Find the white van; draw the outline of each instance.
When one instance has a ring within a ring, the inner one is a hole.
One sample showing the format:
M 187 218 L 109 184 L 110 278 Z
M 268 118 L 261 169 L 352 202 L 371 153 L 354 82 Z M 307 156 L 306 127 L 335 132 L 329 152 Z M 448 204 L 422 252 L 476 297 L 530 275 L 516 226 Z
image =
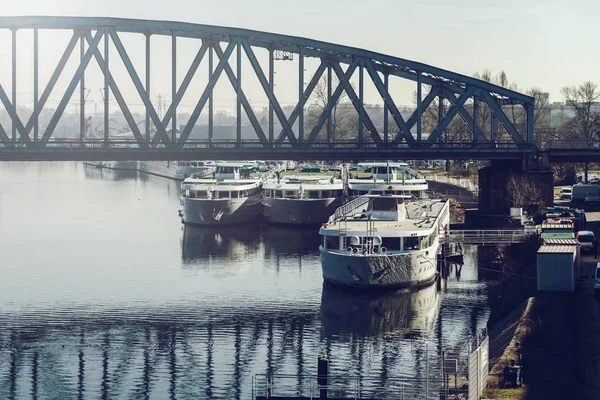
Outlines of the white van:
M 600 262 L 598 262 L 596 267 L 594 279 L 594 293 L 595 297 L 600 298 Z

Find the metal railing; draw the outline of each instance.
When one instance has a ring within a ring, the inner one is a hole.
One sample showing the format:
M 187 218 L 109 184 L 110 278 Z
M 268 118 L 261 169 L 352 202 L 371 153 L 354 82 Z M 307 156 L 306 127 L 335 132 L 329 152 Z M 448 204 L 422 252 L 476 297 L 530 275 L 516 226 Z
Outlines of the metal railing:
M 400 400 L 429 399 L 433 394 L 438 399 L 441 393 L 448 395 L 450 391 L 454 394 L 462 393 L 464 397 L 467 393 L 467 389 L 449 389 L 446 383 L 442 377 L 407 377 L 389 378 L 383 383 L 380 379 L 365 377 L 342 377 L 328 376 L 326 385 L 320 384 L 323 378 L 316 375 L 275 375 L 259 374 L 252 377 L 252 399 L 288 398 L 299 397 L 310 399 L 319 399 L 322 391 L 326 391 L 329 398 L 361 400 L 360 399 L 392 398 Z
M 600 149 L 600 140 L 584 139 L 574 139 L 572 140 L 539 140 L 535 142 L 536 146 L 540 151 L 557 150 L 567 150 L 590 149 Z
M 355 210 L 367 203 L 368 203 L 369 199 L 367 196 L 362 196 L 348 202 L 337 208 L 334 214 L 332 220 L 330 217 L 330 222 L 342 220 L 341 219 L 348 215 Z
M 539 235 L 537 229 L 507 230 L 498 229 L 496 230 L 450 230 L 448 231 L 440 230 L 440 236 L 442 243 L 447 242 L 469 244 L 492 244 L 515 243 L 522 242 L 535 235 Z
M 240 141 L 233 139 L 210 140 L 206 139 L 189 139 L 184 142 L 178 142 L 166 144 L 162 143 L 153 144 L 152 148 L 204 149 L 326 149 L 330 150 L 375 149 L 387 148 L 392 149 L 448 149 L 503 150 L 527 150 L 533 147 L 533 143 L 497 142 L 493 143 L 487 142 L 426 142 L 409 144 L 404 142 L 398 144 L 351 140 L 343 141 L 318 141 L 298 143 L 282 142 L 263 142 L 258 139 L 244 139 Z M 140 148 L 148 145 L 147 141 L 139 142 L 135 139 L 110 138 L 106 141 L 102 138 L 88 138 L 84 139 L 72 138 L 52 138 L 46 142 L 31 142 L 27 144 L 19 140 L 15 142 L 0 142 L 0 148 L 16 148 L 20 149 L 31 148 L 37 149 L 48 148 L 70 148 L 74 149 L 85 148 Z

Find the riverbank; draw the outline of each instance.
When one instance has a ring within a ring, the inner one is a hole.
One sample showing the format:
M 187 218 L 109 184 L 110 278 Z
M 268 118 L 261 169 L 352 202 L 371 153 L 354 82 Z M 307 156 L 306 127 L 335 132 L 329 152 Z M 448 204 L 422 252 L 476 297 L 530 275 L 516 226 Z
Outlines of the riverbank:
M 593 277 L 597 261 L 593 255 L 586 254 L 581 257 L 582 278 L 580 279 L 575 293 L 539 293 L 525 301 L 506 316 L 500 319 L 490 330 L 490 365 L 493 365 L 484 398 L 503 399 L 553 399 L 557 398 L 574 399 L 597 399 L 600 389 L 598 378 L 600 371 L 600 303 L 593 297 Z M 522 349 L 524 385 L 516 389 L 500 389 L 500 380 L 504 366 L 512 359 L 517 359 L 517 341 Z M 600 235 L 600 213 L 587 213 L 588 229 L 595 231 L 596 236 Z

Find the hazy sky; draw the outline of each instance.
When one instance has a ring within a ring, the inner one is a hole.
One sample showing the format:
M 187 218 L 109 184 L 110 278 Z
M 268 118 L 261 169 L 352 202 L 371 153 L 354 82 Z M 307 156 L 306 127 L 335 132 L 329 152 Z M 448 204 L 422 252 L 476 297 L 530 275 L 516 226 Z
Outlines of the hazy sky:
M 460 0 L 456 1 L 440 0 L 407 1 L 403 0 L 191 0 L 105 0 L 98 1 L 67 0 L 21 0 L 2 2 L 1 15 L 60 15 L 124 17 L 181 21 L 246 28 L 307 37 L 336 43 L 365 48 L 429 64 L 469 75 L 487 68 L 496 73 L 502 70 L 523 89 L 535 86 L 551 93 L 551 101 L 562 101 L 559 91 L 562 86 L 576 84 L 586 80 L 599 81 L 600 54 L 597 43 L 600 31 L 597 20 L 600 15 L 600 3 L 592 0 L 570 0 L 566 1 L 546 0 Z M 412 94 L 408 91 L 398 95 L 397 103 L 410 104 Z M 280 93 L 281 99 L 292 101 L 297 96 Z

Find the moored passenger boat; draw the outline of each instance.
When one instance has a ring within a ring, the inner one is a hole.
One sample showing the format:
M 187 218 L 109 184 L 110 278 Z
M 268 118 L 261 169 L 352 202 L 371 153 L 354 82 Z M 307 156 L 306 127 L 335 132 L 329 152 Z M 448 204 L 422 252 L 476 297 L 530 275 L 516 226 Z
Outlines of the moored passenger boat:
M 323 275 L 325 282 L 358 289 L 389 288 L 397 288 L 426 285 L 432 282 L 436 276 L 436 257 L 439 245 L 439 231 L 449 223 L 449 201 L 424 199 L 410 202 L 404 201 L 413 196 L 403 195 L 380 194 L 362 196 L 340 207 L 326 224 L 321 225 L 320 233 L 323 239 L 320 249 L 320 253 Z
M 200 176 L 210 173 L 214 170 L 214 166 L 213 162 L 195 161 L 140 161 L 138 168 L 140 172 L 176 180 L 183 180 L 193 174 Z
M 387 193 L 413 195 L 418 198 L 423 198 L 428 187 L 426 180 L 418 176 L 417 173 L 410 169 L 407 163 L 378 162 L 380 163 L 375 163 L 359 164 L 363 168 L 371 169 L 371 177 L 362 179 L 352 178 L 348 181 L 350 196 L 357 197 L 367 194 L 377 194 L 385 192 Z
M 339 205 L 343 202 L 344 196 L 343 184 L 341 179 L 327 178 L 320 176 L 303 175 L 269 179 L 263 183 L 263 214 L 267 222 L 286 224 L 320 224 L 326 221 Z
M 261 209 L 261 180 L 257 177 L 252 177 L 246 169 L 244 164 L 224 163 L 217 164 L 213 178 L 200 178 L 193 175 L 183 181 L 182 186 L 181 204 L 183 222 L 190 224 L 205 225 L 224 225 L 248 222 L 260 219 Z M 241 174 L 245 175 L 242 179 Z

